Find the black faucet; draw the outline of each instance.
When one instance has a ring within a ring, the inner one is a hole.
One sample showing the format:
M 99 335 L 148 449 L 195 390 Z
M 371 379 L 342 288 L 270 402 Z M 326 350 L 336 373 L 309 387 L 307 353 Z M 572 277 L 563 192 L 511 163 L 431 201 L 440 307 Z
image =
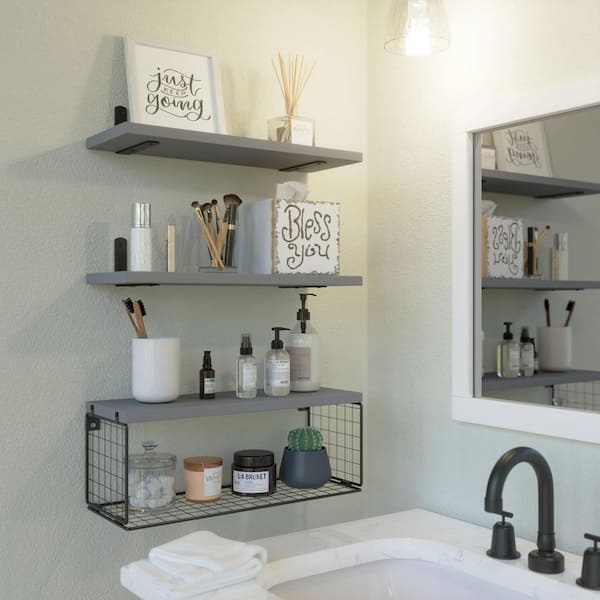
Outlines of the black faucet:
M 493 468 L 488 481 L 485 500 L 485 511 L 504 516 L 508 514 L 503 509 L 502 493 L 505 481 L 512 468 L 518 464 L 524 462 L 530 463 L 535 472 L 538 484 L 538 514 L 539 520 L 537 542 L 538 549 L 530 552 L 528 558 L 529 569 L 538 572 L 549 574 L 560 573 L 564 571 L 564 556 L 555 550 L 554 516 L 553 479 L 549 465 L 542 455 L 536 450 L 526 447 L 517 447 L 506 452 L 502 455 Z M 493 548 L 488 554 L 494 556 Z M 497 556 L 501 558 L 513 558 L 504 556 Z

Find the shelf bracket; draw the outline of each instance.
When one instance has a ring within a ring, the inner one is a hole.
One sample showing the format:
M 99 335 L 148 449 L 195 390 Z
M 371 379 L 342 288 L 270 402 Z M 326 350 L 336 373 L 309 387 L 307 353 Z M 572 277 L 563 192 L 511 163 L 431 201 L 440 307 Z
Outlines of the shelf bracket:
M 92 414 L 88 413 L 86 416 L 86 432 L 95 431 L 100 430 L 100 419 Z
M 125 148 L 121 150 L 116 151 L 116 154 L 127 155 L 138 153 L 150 147 L 161 144 L 160 142 L 153 140 L 148 140 Z
M 290 172 L 294 171 L 303 172 L 311 172 L 315 169 L 311 169 L 310 167 L 323 165 L 327 164 L 327 161 L 321 160 L 313 161 L 292 166 L 279 169 L 280 172 Z

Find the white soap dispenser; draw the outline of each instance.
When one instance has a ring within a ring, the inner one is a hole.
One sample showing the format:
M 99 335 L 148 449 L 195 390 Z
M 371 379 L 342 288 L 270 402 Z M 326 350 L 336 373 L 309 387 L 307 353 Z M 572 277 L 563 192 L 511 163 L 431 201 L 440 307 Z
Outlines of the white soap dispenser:
M 316 294 L 300 294 L 301 302 L 301 307 L 297 312 L 297 322 L 290 332 L 287 342 L 286 347 L 290 357 L 290 386 L 292 392 L 306 392 L 320 390 L 320 342 L 318 334 L 310 323 L 310 313 L 306 307 L 306 300 L 308 295 L 316 296 Z
M 283 342 L 280 338 L 280 331 L 289 331 L 289 328 L 279 327 L 271 327 L 274 332 L 274 338 L 271 343 L 271 350 L 266 353 L 264 369 L 264 390 L 266 395 L 271 396 L 287 396 L 290 392 L 290 355 L 284 348 Z

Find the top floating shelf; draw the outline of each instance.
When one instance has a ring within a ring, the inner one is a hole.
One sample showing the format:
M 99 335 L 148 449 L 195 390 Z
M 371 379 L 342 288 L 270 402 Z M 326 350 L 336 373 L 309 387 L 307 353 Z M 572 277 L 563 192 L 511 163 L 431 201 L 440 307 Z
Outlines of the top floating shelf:
M 542 199 L 559 198 L 584 195 L 600 194 L 600 183 L 571 180 L 509 172 L 483 169 L 481 173 L 482 191 L 488 192 L 532 197 Z
M 90 137 L 86 141 L 86 148 L 125 154 L 138 154 L 263 168 L 286 171 L 314 172 L 362 162 L 362 153 L 317 147 L 283 143 L 257 139 L 163 127 L 129 122 L 125 122 Z

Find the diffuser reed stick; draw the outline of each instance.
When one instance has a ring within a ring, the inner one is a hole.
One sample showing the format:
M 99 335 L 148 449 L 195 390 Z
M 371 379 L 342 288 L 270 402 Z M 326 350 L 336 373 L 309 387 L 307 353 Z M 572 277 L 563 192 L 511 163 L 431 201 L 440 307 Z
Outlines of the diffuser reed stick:
M 272 58 L 272 63 L 284 100 L 287 116 L 294 117 L 297 105 L 316 64 L 316 60 L 311 64 L 305 63 L 304 57 L 288 55 L 287 63 L 281 52 L 278 52 L 278 61 Z

